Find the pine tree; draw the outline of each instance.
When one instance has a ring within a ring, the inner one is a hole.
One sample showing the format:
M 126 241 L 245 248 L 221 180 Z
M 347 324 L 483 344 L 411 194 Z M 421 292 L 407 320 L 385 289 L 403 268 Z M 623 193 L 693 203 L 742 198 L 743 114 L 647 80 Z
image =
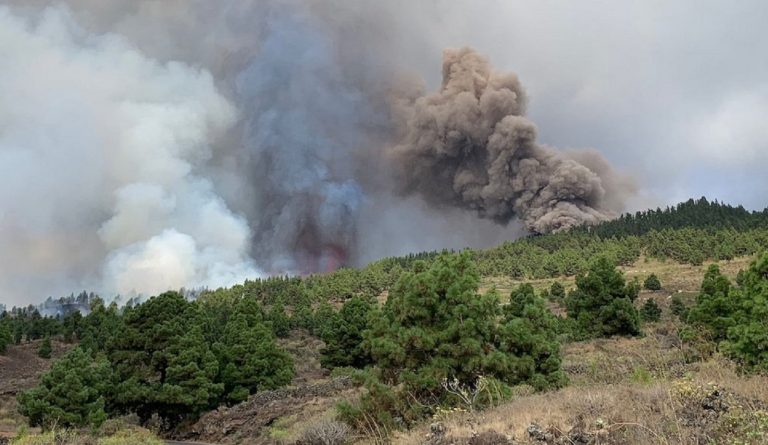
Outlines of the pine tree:
M 222 384 L 213 382 L 218 373 L 218 363 L 215 356 L 206 343 L 200 326 L 193 326 L 188 332 L 181 336 L 175 338 L 166 353 L 167 366 L 163 371 L 160 382 L 150 382 L 150 390 L 147 395 L 153 411 L 162 417 L 177 420 L 183 419 L 189 416 L 195 417 L 208 408 L 213 407 L 224 389 Z
M 154 413 L 164 417 L 177 415 L 179 411 L 172 400 L 163 401 L 168 395 L 160 390 L 169 380 L 169 367 L 179 352 L 179 342 L 192 328 L 190 321 L 194 316 L 194 309 L 178 292 L 167 292 L 149 300 L 135 308 L 125 312 L 120 328 L 109 343 L 108 356 L 114 367 L 117 383 L 111 404 L 116 411 L 127 413 L 132 412 L 137 414 L 144 420 L 149 419 Z M 192 406 L 190 411 L 194 412 L 197 406 Z M 103 334 L 97 334 L 97 338 L 102 338 Z M 164 412 L 166 408 L 172 412 Z
M 567 377 L 561 368 L 560 345 L 557 340 L 555 317 L 547 308 L 543 300 L 535 295 L 533 287 L 529 284 L 522 284 L 510 294 L 510 303 L 504 308 L 504 318 L 499 330 L 499 350 L 512 355 L 515 375 L 513 381 L 528 384 L 537 389 L 559 388 L 567 383 Z
M 649 322 L 655 322 L 659 321 L 662 311 L 654 299 L 650 298 L 649 297 L 643 305 L 640 312 L 641 317 L 644 321 Z
M 661 283 L 659 279 L 655 274 L 651 274 L 646 278 L 644 282 L 643 287 L 648 290 L 655 291 L 661 290 Z
M 550 297 L 556 300 L 563 300 L 566 295 L 564 286 L 558 281 L 552 283 L 550 290 Z
M 322 337 L 326 345 L 321 352 L 321 364 L 327 368 L 351 366 L 353 367 L 362 368 L 371 363 L 371 356 L 363 346 L 363 332 L 366 328 L 369 314 L 373 308 L 372 304 L 363 297 L 355 297 L 346 302 L 338 314 L 332 321 Z
M 604 337 L 616 335 L 636 335 L 640 334 L 639 323 L 639 315 L 632 302 L 637 296 L 637 286 L 635 282 L 627 284 L 621 272 L 606 257 L 601 257 L 591 265 L 588 275 L 576 277 L 576 289 L 569 296 L 566 303 L 569 317 L 575 320 L 581 334 L 590 337 Z
M 46 336 L 41 343 L 37 351 L 38 356 L 45 359 L 50 359 L 52 352 L 52 347 L 51 340 L 50 336 Z
M 4 353 L 9 345 L 13 343 L 13 338 L 11 330 L 5 319 L 0 322 L 0 353 Z
M 369 393 L 360 401 L 365 410 L 381 419 L 384 412 L 400 416 L 407 424 L 427 414 L 428 407 L 441 403 L 450 403 L 451 395 L 443 389 L 445 381 L 467 388 L 475 387 L 479 377 L 493 378 L 510 385 L 529 383 L 539 388 L 557 386 L 564 382 L 559 363 L 558 347 L 544 326 L 549 322 L 540 299 L 536 299 L 531 288 L 511 300 L 506 317 L 502 317 L 498 296 L 494 291 L 478 294 L 479 276 L 470 254 L 440 255 L 429 268 L 426 263 L 414 263 L 412 272 L 404 273 L 391 291 L 383 310 L 377 310 L 369 317 L 370 323 L 363 336 L 377 367 L 382 384 L 369 384 Z
M 702 284 L 700 293 L 697 297 L 696 303 L 688 312 L 688 321 L 692 324 L 704 329 L 710 339 L 719 342 L 726 339 L 729 328 L 736 324 L 736 299 L 731 296 L 732 286 L 728 278 L 721 273 L 718 265 L 711 265 L 705 274 Z
M 267 318 L 271 323 L 274 334 L 278 337 L 282 338 L 287 337 L 290 331 L 291 327 L 290 319 L 286 313 L 284 305 L 281 303 L 275 303 L 269 311 Z
M 98 426 L 106 420 L 105 405 L 105 396 L 112 380 L 109 363 L 102 357 L 94 359 L 91 355 L 79 348 L 75 348 L 53 364 L 50 370 L 42 376 L 40 383 L 37 387 L 22 393 L 18 397 L 20 413 L 28 417 L 31 425 L 45 428 L 56 427 L 71 427 Z
M 271 329 L 263 323 L 259 323 L 249 326 L 247 317 L 243 314 L 237 314 L 227 323 L 222 340 L 214 346 L 221 367 L 218 380 L 224 385 L 225 399 L 232 404 L 245 400 L 249 395 L 261 390 L 273 389 L 289 384 L 294 375 L 292 359 L 288 354 L 277 346 Z
M 743 286 L 731 296 L 737 301 L 737 310 L 734 317 L 736 322 L 728 329 L 727 340 L 721 345 L 721 349 L 745 368 L 754 371 L 768 371 L 768 330 L 765 323 L 768 318 L 768 252 L 750 265 L 742 278 Z

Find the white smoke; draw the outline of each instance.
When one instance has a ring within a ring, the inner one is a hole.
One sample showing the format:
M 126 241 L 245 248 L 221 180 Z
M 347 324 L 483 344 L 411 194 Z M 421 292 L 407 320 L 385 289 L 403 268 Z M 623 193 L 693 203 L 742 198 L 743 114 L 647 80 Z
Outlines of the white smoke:
M 117 34 L 92 35 L 77 25 L 65 7 L 47 7 L 33 19 L 23 18 L 0 6 L 0 54 L 4 63 L 0 75 L 0 232 L 0 294 L 4 300 L 16 303 L 86 285 L 108 293 L 142 292 L 150 293 L 174 287 L 228 284 L 258 274 L 248 257 L 250 234 L 246 221 L 228 209 L 199 170 L 212 155 L 212 141 L 236 122 L 236 110 L 217 90 L 210 74 L 181 63 L 152 61 Z
M 0 77 L 0 301 L 19 303 L 86 289 L 110 294 L 133 292 L 152 294 L 171 288 L 227 285 L 260 274 L 257 265 L 270 272 L 316 272 L 344 265 L 359 265 L 382 256 L 446 247 L 487 246 L 521 235 L 522 229 L 509 212 L 495 223 L 479 219 L 464 206 L 436 206 L 422 195 L 398 196 L 386 156 L 387 148 L 400 144 L 398 101 L 421 88 L 421 78 L 437 60 L 451 26 L 442 21 L 445 10 L 464 11 L 467 1 L 450 5 L 402 0 L 348 2 L 333 0 L 0 0 L 10 8 L 0 7 L 0 52 L 4 65 Z M 598 156 L 579 152 L 567 155 L 601 177 L 603 186 L 622 182 Z M 605 194 L 603 204 L 620 208 Z

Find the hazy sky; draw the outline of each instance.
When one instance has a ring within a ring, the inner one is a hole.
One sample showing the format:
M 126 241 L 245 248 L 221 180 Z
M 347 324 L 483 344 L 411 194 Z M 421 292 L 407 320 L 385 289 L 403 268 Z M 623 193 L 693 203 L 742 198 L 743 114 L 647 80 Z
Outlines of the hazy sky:
M 0 72 L 0 303 L 22 303 L 90 288 L 107 294 L 157 291 L 180 286 L 217 286 L 276 271 L 321 270 L 337 263 L 358 264 L 388 255 L 446 247 L 489 246 L 524 233 L 519 224 L 500 226 L 462 210 L 429 208 L 418 196 L 404 200 L 392 192 L 381 153 L 391 146 L 395 125 L 389 111 L 392 85 L 412 84 L 402 79 L 422 78 L 429 92 L 439 88 L 443 48 L 470 46 L 488 57 L 496 70 L 517 73 L 528 96 L 528 116 L 538 127 L 538 141 L 561 149 L 594 148 L 636 180 L 640 194 L 626 205 L 631 210 L 674 203 L 702 195 L 755 209 L 768 207 L 768 25 L 768 1 L 683 1 L 345 0 L 0 0 L 0 53 L 5 64 Z

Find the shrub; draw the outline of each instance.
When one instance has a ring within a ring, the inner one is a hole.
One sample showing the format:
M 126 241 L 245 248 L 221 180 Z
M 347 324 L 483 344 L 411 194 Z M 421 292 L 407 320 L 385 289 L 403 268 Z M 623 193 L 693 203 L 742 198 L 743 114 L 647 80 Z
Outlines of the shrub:
M 351 431 L 347 424 L 336 421 L 321 421 L 310 426 L 302 432 L 301 438 L 297 441 L 297 445 L 342 445 L 348 442 Z
M 765 324 L 768 317 L 768 252 L 750 265 L 743 278 L 743 286 L 731 294 L 736 301 L 737 308 L 734 317 L 735 323 L 728 329 L 727 340 L 721 345 L 724 352 L 747 369 L 758 371 L 768 371 L 768 331 Z
M 736 306 L 736 299 L 731 295 L 732 289 L 730 281 L 721 273 L 717 265 L 711 265 L 707 271 L 702 282 L 701 291 L 696 300 L 696 304 L 689 310 L 687 319 L 692 324 L 706 331 L 708 337 L 712 340 L 718 342 L 725 339 L 729 328 L 735 324 Z
M 637 297 L 637 285 L 632 282 L 627 284 L 621 272 L 617 270 L 614 264 L 605 257 L 600 257 L 592 264 L 587 275 L 576 277 L 576 288 L 569 296 L 566 302 L 569 318 L 576 319 L 576 327 L 581 335 L 587 337 L 606 337 L 616 335 L 636 335 L 640 334 L 639 323 L 639 315 L 632 302 Z
M 502 311 L 495 291 L 479 294 L 479 276 L 469 253 L 456 255 L 442 255 L 428 269 L 424 263 L 415 263 L 413 272 L 405 273 L 392 290 L 385 306 L 370 317 L 371 324 L 364 334 L 365 343 L 377 365 L 376 375 L 368 380 L 368 394 L 363 396 L 357 412 L 348 406 L 346 414 L 371 415 L 392 427 L 406 426 L 432 413 L 437 406 L 451 406 L 461 402 L 442 385 L 445 381 L 456 382 L 456 386 L 473 392 L 480 376 L 510 385 L 527 383 L 539 389 L 562 386 L 566 381 L 560 367 L 559 346 L 555 338 L 554 319 L 530 285 L 523 285 L 512 294 L 509 305 Z M 403 425 L 397 424 L 394 419 L 402 419 Z
M 80 348 L 76 348 L 54 363 L 51 369 L 42 376 L 40 384 L 36 387 L 19 395 L 19 412 L 28 417 L 31 425 L 49 428 L 54 426 L 69 427 L 99 426 L 106 420 L 105 405 L 105 395 L 111 384 L 111 372 L 109 363 L 103 358 L 94 359 Z
M 560 300 L 564 299 L 566 295 L 564 286 L 558 281 L 556 281 L 551 285 L 549 293 L 551 298 L 556 300 Z
M 642 307 L 640 313 L 642 319 L 647 322 L 655 322 L 659 321 L 662 311 L 654 299 L 650 298 L 645 301 Z
M 341 310 L 330 322 L 322 337 L 327 346 L 321 351 L 321 363 L 325 368 L 344 367 L 351 366 L 361 368 L 371 363 L 371 356 L 363 346 L 363 332 L 366 328 L 369 314 L 374 306 L 367 299 L 360 297 L 354 297 L 345 303 Z
M 682 299 L 679 295 L 675 295 L 671 297 L 670 310 L 671 312 L 678 317 L 683 320 L 687 318 L 688 309 Z
M 661 283 L 659 279 L 655 274 L 651 274 L 644 280 L 643 286 L 646 290 L 657 291 L 661 289 Z
M 38 356 L 45 359 L 50 359 L 52 354 L 52 347 L 51 340 L 50 336 L 46 336 L 40 345 L 37 351 Z

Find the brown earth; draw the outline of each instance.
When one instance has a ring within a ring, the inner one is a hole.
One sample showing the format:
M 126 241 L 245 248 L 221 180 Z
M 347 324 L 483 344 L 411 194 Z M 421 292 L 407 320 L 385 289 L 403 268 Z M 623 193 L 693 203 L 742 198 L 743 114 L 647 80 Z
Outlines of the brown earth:
M 34 387 L 42 374 L 50 368 L 52 360 L 40 358 L 37 354 L 40 342 L 35 341 L 9 346 L 5 354 L 0 356 L 0 439 L 14 436 L 20 426 L 24 426 L 25 420 L 17 411 L 16 395 L 20 392 Z M 73 346 L 53 340 L 53 359 L 57 358 Z
M 736 443 L 732 426 L 748 430 L 745 434 L 768 434 L 768 416 L 765 411 L 768 400 L 768 376 L 745 377 L 738 374 L 730 363 L 717 356 L 694 362 L 676 334 L 679 323 L 668 311 L 671 295 L 680 294 L 688 304 L 693 300 L 708 264 L 699 267 L 641 259 L 636 265 L 622 268 L 628 278 L 642 279 L 655 272 L 662 282 L 663 290 L 656 292 L 641 291 L 638 304 L 649 298 L 656 300 L 664 311 L 662 322 L 646 325 L 644 337 L 604 339 L 569 344 L 563 347 L 563 367 L 570 379 L 570 385 L 564 389 L 542 394 L 532 394 L 529 388 L 517 388 L 513 399 L 483 412 L 445 414 L 410 431 L 395 434 L 390 441 L 402 444 L 469 444 L 473 445 L 514 443 L 549 444 L 637 444 L 656 443 L 689 445 L 709 443 Z M 176 435 L 177 440 L 224 444 L 294 444 L 308 426 L 333 419 L 338 401 L 356 399 L 362 391 L 345 378 L 331 379 L 318 362 L 322 342 L 302 331 L 296 331 L 279 343 L 294 356 L 297 374 L 290 387 L 256 394 L 244 403 L 211 411 Z M 15 392 L 33 386 L 50 362 L 36 356 L 37 344 L 11 347 L 6 357 L 0 357 L 0 395 L 0 431 L 14 432 L 23 420 L 15 412 Z M 522 282 L 531 282 L 537 290 L 550 286 L 554 280 L 517 281 L 502 277 L 483 279 L 483 289 L 497 288 L 502 297 Z M 721 271 L 733 278 L 739 270 L 749 266 L 750 257 L 720 263 Z M 574 287 L 574 278 L 559 279 L 567 288 Z M 754 440 L 739 443 L 768 444 L 756 435 Z M 355 443 L 374 443 L 359 437 Z M 56 356 L 65 347 L 56 344 Z M 555 313 L 563 310 L 551 303 Z
M 338 401 L 355 399 L 360 392 L 349 378 L 329 378 L 329 372 L 320 365 L 320 352 L 324 345 L 322 341 L 301 330 L 290 332 L 289 338 L 279 340 L 280 345 L 293 356 L 296 374 L 292 382 L 291 386 L 272 391 L 263 391 L 253 396 L 246 402 L 230 407 L 222 407 L 203 416 L 194 425 L 185 428 L 175 438 L 179 439 L 221 444 L 261 444 L 292 443 L 296 441 L 307 426 L 333 418 Z
M 206 414 L 177 439 L 226 444 L 261 444 L 292 443 L 296 441 L 305 428 L 315 422 L 319 422 L 332 418 L 335 405 L 338 401 L 354 399 L 359 392 L 348 376 L 305 385 L 260 392 L 245 402 L 231 407 L 223 407 Z

